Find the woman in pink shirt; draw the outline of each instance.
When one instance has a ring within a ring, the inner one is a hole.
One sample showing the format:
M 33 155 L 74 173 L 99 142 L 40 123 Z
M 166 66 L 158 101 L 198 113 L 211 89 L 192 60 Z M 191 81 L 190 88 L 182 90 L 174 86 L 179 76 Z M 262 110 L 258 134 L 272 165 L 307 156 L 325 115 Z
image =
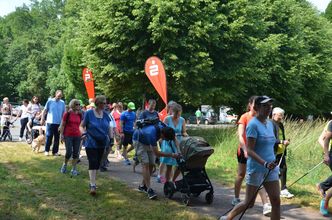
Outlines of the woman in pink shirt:
M 72 165 L 71 176 L 75 176 L 79 174 L 76 168 L 76 166 L 79 156 L 79 152 L 81 140 L 81 133 L 79 129 L 80 124 L 82 120 L 82 116 L 80 102 L 76 99 L 72 99 L 69 104 L 69 111 L 64 114 L 60 128 L 60 132 L 61 142 L 65 142 L 66 151 L 65 158 L 64 162 L 60 170 L 61 173 L 66 173 L 67 169 L 67 163 L 72 156 Z
M 112 105 L 113 109 L 111 113 L 114 119 L 116 124 L 116 128 L 117 132 L 115 133 L 119 134 L 121 129 L 120 124 L 120 117 L 123 110 L 123 106 L 121 102 L 117 102 L 119 103 L 115 103 Z M 120 159 L 122 158 L 120 150 L 122 145 L 121 138 L 119 135 L 115 135 L 114 141 L 115 141 L 116 148 L 115 151 L 115 155 Z

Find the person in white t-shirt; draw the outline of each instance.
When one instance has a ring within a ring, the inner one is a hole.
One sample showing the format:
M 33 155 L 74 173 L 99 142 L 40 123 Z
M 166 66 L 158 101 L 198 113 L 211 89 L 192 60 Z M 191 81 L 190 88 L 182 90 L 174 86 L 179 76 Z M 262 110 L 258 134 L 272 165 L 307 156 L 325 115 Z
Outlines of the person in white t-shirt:
M 29 121 L 30 114 L 28 110 L 29 101 L 26 99 L 25 98 L 22 102 L 22 105 L 20 107 L 20 114 L 19 112 L 21 126 L 20 130 L 19 141 L 23 141 L 22 140 L 24 134 L 25 129 L 26 131 L 28 121 Z M 26 139 L 28 138 L 27 135 L 27 130 L 26 133 Z

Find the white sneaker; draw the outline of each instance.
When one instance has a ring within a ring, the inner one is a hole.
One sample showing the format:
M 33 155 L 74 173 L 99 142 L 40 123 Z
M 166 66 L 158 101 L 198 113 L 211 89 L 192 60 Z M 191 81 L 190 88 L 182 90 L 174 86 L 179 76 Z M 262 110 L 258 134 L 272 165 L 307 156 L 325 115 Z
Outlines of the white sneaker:
M 295 196 L 289 192 L 288 189 L 283 189 L 285 190 L 281 190 L 280 195 L 280 197 L 285 198 L 291 198 Z
M 222 216 L 218 219 L 221 220 L 227 220 L 227 216 Z
M 268 203 L 267 203 L 263 205 L 263 215 L 266 216 L 270 215 L 272 210 L 272 208 L 270 204 Z
M 241 202 L 242 201 L 238 198 L 233 198 L 232 202 L 230 203 L 234 206 L 235 206 Z
M 22 140 L 22 138 L 20 136 L 18 140 L 21 142 Z
M 46 152 L 45 153 L 44 152 L 45 156 L 49 156 L 49 152 L 44 151 Z

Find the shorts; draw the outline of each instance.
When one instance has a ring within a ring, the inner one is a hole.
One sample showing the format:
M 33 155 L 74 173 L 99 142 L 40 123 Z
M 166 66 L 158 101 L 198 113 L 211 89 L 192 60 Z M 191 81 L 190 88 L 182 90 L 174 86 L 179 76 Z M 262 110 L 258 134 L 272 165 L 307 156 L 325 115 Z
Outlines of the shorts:
M 152 146 L 148 145 L 145 145 L 137 141 L 136 140 L 133 144 L 135 148 L 136 154 L 140 163 L 145 164 L 155 165 L 156 157 L 153 151 Z
M 269 174 L 268 174 L 268 171 L 264 172 L 258 172 L 248 173 L 247 171 L 246 178 L 246 184 L 249 185 L 256 186 L 260 186 L 262 183 L 265 177 L 266 177 L 265 182 L 279 181 L 279 170 L 277 166 L 275 169 L 271 170 Z M 264 175 L 267 175 L 267 173 L 268 175 L 267 177 Z
M 238 148 L 237 153 L 237 155 L 238 163 L 245 164 L 247 164 L 247 159 L 244 154 L 244 152 L 242 148 Z
M 122 146 L 128 146 L 129 144 L 132 145 L 133 141 L 132 143 L 132 139 L 133 133 L 130 133 L 124 132 L 124 136 L 122 144 L 124 145 Z

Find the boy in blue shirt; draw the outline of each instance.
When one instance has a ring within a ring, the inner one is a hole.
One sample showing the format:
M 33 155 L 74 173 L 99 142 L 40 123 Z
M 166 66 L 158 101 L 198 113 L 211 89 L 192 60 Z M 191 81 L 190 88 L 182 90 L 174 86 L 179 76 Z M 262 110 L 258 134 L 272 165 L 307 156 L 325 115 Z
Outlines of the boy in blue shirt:
M 135 109 L 135 105 L 133 102 L 129 102 L 127 111 L 125 111 L 121 114 L 120 119 L 120 128 L 121 126 L 120 133 L 121 137 L 123 141 L 123 148 L 124 146 L 123 153 L 124 161 L 126 165 L 131 165 L 131 163 L 127 155 L 132 149 L 133 151 L 132 140 L 132 136 L 134 131 L 134 127 L 136 119 L 136 115 L 134 111 Z M 127 147 L 130 143 L 131 147 L 127 150 Z

